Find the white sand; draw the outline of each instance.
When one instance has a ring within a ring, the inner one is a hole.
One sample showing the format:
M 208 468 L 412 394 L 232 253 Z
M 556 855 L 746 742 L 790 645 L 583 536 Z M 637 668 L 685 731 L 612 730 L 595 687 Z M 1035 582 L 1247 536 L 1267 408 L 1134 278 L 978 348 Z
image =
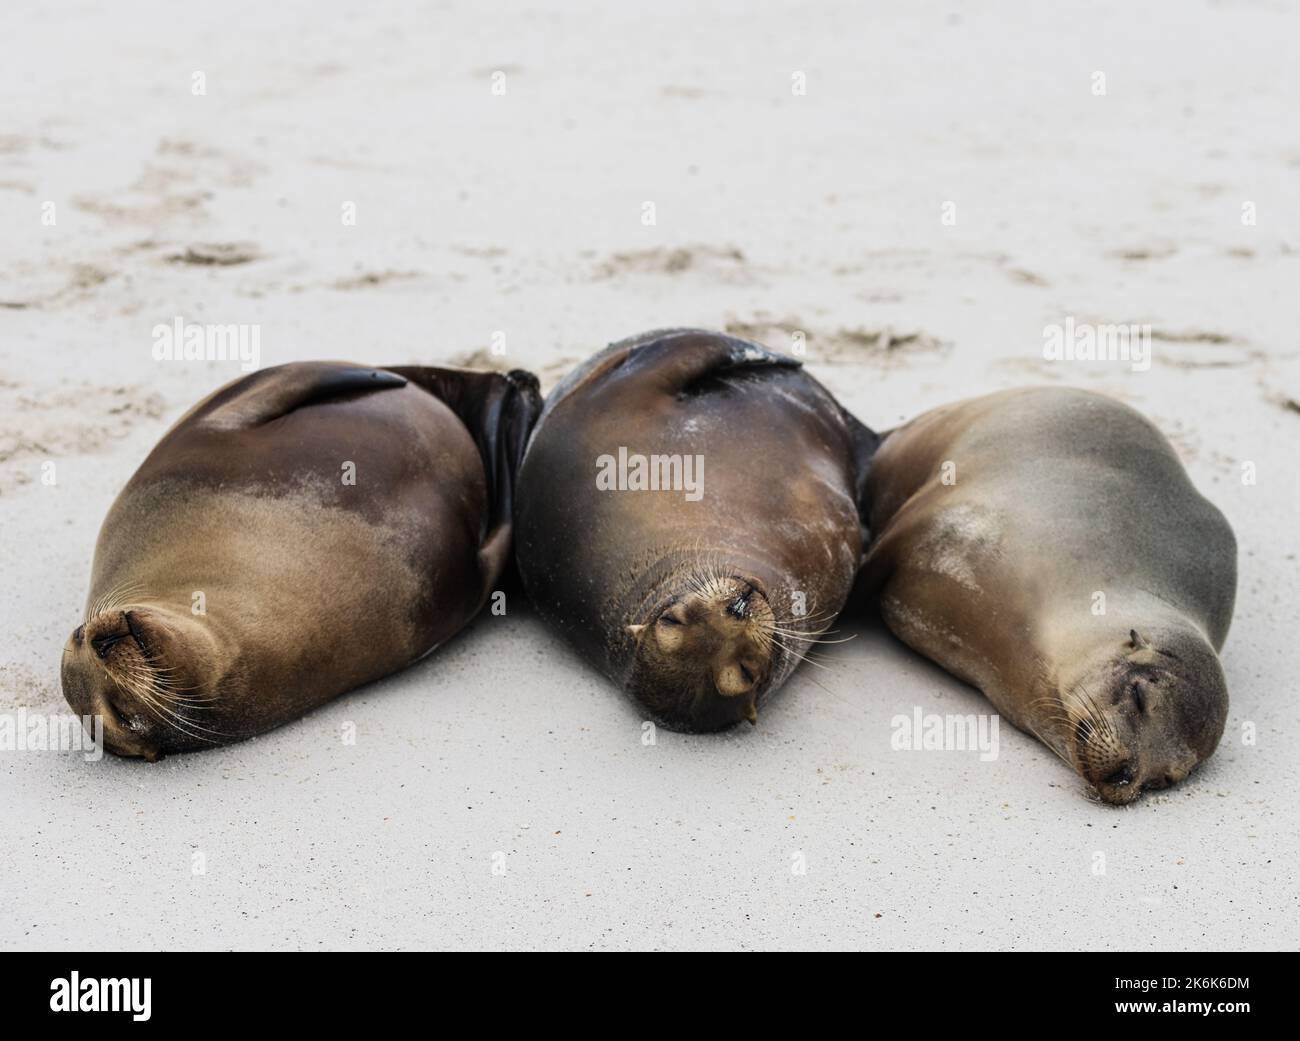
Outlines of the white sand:
M 449 947 L 1294 948 L 1300 941 L 1300 806 L 1295 455 L 1300 425 L 1295 289 L 1300 283 L 1300 154 L 1295 3 L 1039 4 L 1013 18 L 1002 5 L 906 4 L 877 15 L 849 3 L 758 14 L 743 4 L 503 5 L 201 5 L 84 3 L 0 8 L 0 228 L 0 573 L 0 712 L 61 709 L 56 662 L 82 606 L 96 531 L 114 495 L 171 420 L 238 369 L 229 363 L 154 363 L 150 329 L 173 319 L 260 324 L 264 365 L 317 356 L 374 362 L 462 362 L 505 332 L 508 364 L 534 368 L 549 385 L 575 360 L 617 337 L 664 324 L 729 325 L 783 349 L 804 330 L 810 368 L 868 422 L 881 428 L 949 398 L 1026 382 L 1076 383 L 1114 393 L 1144 410 L 1173 438 L 1196 482 L 1232 520 L 1241 546 L 1238 614 L 1223 657 L 1233 701 L 1221 749 L 1188 783 L 1122 811 L 1096 804 L 1046 748 L 1003 726 L 1001 754 L 890 751 L 890 718 L 900 712 L 985 712 L 983 699 L 868 624 L 843 626 L 859 638 L 829 650 L 830 671 L 798 673 L 755 730 L 643 743 L 638 713 L 515 602 L 507 619 L 485 618 L 427 662 L 251 743 L 150 765 L 62 753 L 0 752 L 0 947 Z M 1044 323 L 1144 321 L 1157 331 L 1152 371 L 1041 360 Z M 193 245 L 231 246 L 228 266 L 171 262 Z M 1256 463 L 1258 484 L 1242 485 L 1241 462 Z M 918 335 L 885 351 L 876 335 Z M 193 71 L 206 73 L 207 96 L 191 94 Z M 946 200 L 957 203 L 956 227 L 939 221 Z

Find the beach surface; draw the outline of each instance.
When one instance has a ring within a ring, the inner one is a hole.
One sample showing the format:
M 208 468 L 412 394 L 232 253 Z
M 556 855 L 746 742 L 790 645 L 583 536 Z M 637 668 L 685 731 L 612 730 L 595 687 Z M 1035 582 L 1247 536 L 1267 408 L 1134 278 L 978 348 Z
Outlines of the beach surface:
M 81 618 L 97 530 L 115 495 L 171 421 L 241 370 L 239 361 L 155 361 L 155 326 L 183 322 L 255 326 L 261 366 L 311 358 L 531 368 L 548 388 L 591 351 L 643 329 L 688 325 L 728 330 L 792 352 L 865 422 L 881 430 L 950 399 L 1021 384 L 1076 385 L 1109 393 L 1143 411 L 1168 435 L 1200 490 L 1230 518 L 1240 546 L 1237 612 L 1222 658 L 1233 700 L 1219 752 L 1185 783 L 1122 810 L 1097 803 L 1049 749 L 1002 723 L 998 754 L 892 749 L 896 716 L 989 713 L 983 697 L 898 643 L 871 618 L 843 618 L 819 668 L 802 668 L 754 726 L 715 736 L 649 735 L 636 708 L 541 624 L 519 595 L 418 665 L 252 742 L 150 764 L 62 751 L 0 750 L 0 949 L 435 948 L 1295 949 L 1300 943 L 1299 481 L 1300 91 L 1300 8 L 1285 2 L 989 4 L 530 4 L 51 3 L 0 8 L 0 228 L 0 715 L 65 712 L 57 678 L 62 645 Z M 1067 323 L 1149 326 L 1150 364 L 1047 360 L 1043 329 Z

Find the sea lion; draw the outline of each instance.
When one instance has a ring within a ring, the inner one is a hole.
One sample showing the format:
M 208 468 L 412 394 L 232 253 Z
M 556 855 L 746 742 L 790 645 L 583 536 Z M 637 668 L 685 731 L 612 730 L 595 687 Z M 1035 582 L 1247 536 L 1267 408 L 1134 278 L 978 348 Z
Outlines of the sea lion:
M 1237 544 L 1222 513 L 1196 491 L 1167 439 L 1136 411 L 1104 396 L 1076 389 L 1036 387 L 1004 391 L 937 408 L 884 435 L 869 478 L 870 523 L 875 536 L 863 573 L 864 589 L 876 592 L 885 623 L 901 640 L 982 691 L 1002 715 L 1049 746 L 1110 803 L 1128 803 L 1147 790 L 1176 784 L 1214 751 L 1225 725 L 1229 693 L 1217 654 L 1228 632 L 1235 597 Z
M 711 732 L 745 719 L 756 723 L 758 706 L 776 691 L 839 612 L 850 590 L 865 546 L 860 501 L 874 435 L 856 421 L 794 360 L 743 340 L 697 329 L 652 332 L 614 344 L 579 367 L 550 394 L 521 464 L 516 505 L 516 558 L 525 589 L 541 615 L 563 633 L 583 655 L 636 698 L 653 720 L 672 729 Z
M 306 362 L 265 369 L 230 383 L 195 406 L 168 431 L 114 501 L 98 537 L 85 619 L 64 647 L 61 671 L 64 697 L 79 715 L 102 715 L 106 748 L 120 755 L 156 760 L 169 752 L 209 747 L 267 731 L 355 687 L 417 661 L 457 632 L 483 605 L 509 560 L 513 475 L 541 403 L 535 378 L 521 371 L 503 375 L 430 368 L 365 368 L 346 363 Z

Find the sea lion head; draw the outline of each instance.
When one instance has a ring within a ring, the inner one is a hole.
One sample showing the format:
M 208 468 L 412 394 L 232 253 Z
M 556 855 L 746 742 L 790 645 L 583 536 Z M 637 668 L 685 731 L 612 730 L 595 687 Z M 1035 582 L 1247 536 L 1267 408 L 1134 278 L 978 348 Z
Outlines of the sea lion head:
M 61 668 L 62 689 L 67 702 L 78 715 L 102 717 L 104 746 L 115 754 L 158 761 L 165 753 L 208 746 L 221 742 L 210 717 L 218 675 L 216 645 L 207 628 L 186 613 L 155 604 L 140 603 L 91 612 L 85 622 L 74 630 L 64 647 Z
M 1226 723 L 1228 699 L 1226 682 L 1216 654 L 1203 636 L 1187 630 L 1154 631 L 1149 638 L 1135 630 L 1080 683 L 1063 692 L 1071 762 L 1105 802 L 1116 804 L 1130 803 L 1146 791 L 1165 788 L 1184 779 L 1199 764 L 1214 752 Z
M 661 602 L 645 621 L 626 626 L 626 635 L 636 643 L 629 690 L 668 728 L 687 731 L 717 731 L 745 719 L 756 724 L 758 700 L 778 669 L 779 643 L 773 639 L 776 621 L 769 599 L 755 578 L 712 575 L 692 578 L 684 591 Z

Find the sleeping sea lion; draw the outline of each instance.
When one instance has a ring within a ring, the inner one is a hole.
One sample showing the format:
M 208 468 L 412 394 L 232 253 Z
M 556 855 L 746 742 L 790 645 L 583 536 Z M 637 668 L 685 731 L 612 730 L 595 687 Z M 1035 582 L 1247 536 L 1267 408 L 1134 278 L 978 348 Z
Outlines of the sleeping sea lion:
M 1225 726 L 1229 694 L 1217 654 L 1228 632 L 1236 587 L 1236 542 L 1222 513 L 1196 491 L 1167 439 L 1139 413 L 1107 397 L 1082 390 L 1038 387 L 1005 391 L 938 408 L 885 435 L 872 464 L 868 490 L 873 541 L 863 573 L 864 589 L 877 592 L 885 624 L 904 642 L 980 689 L 1003 715 L 1047 744 L 1110 803 L 1123 803 L 1181 780 L 1214 751 Z
M 756 718 L 759 705 L 779 688 L 840 611 L 862 560 L 864 536 L 860 505 L 874 435 L 849 415 L 795 360 L 734 337 L 690 329 L 653 332 L 614 344 L 574 371 L 549 397 L 521 464 L 516 510 L 517 561 L 524 586 L 543 617 L 561 631 L 591 662 L 633 695 L 654 720 L 674 730 L 711 731 Z
M 366 368 L 346 363 L 308 362 L 269 368 L 232 382 L 196 405 L 166 433 L 113 503 L 98 538 L 85 618 L 64 647 L 61 672 L 64 697 L 78 714 L 103 716 L 105 745 L 117 754 L 155 760 L 169 752 L 211 747 L 267 731 L 355 687 L 410 665 L 456 633 L 483 605 L 509 560 L 513 477 L 530 428 L 541 406 L 535 378 L 524 372 L 502 375 L 431 368 Z

